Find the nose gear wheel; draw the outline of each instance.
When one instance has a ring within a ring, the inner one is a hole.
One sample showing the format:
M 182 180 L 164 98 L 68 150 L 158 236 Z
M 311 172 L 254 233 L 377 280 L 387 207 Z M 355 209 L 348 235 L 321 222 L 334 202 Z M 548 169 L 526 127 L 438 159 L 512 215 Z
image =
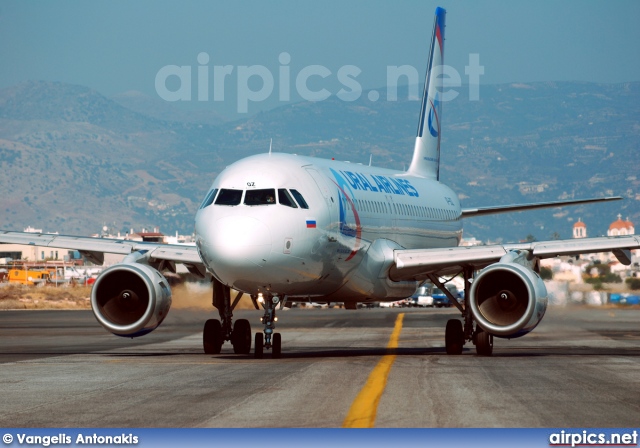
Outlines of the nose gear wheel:
M 256 300 L 262 307 L 264 311 L 261 321 L 264 325 L 263 333 L 257 333 L 255 339 L 254 354 L 255 358 L 263 358 L 264 349 L 271 349 L 273 358 L 281 358 L 281 334 L 274 331 L 276 327 L 275 323 L 277 322 L 276 309 L 278 305 L 282 306 L 284 302 L 276 295 L 265 297 L 261 295 Z

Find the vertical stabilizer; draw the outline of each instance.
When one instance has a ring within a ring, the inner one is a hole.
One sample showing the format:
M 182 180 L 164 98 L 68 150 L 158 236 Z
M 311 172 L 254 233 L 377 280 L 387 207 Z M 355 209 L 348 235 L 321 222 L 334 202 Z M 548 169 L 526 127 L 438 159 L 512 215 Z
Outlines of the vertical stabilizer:
M 436 11 L 426 75 L 417 134 L 412 161 L 408 171 L 410 174 L 439 180 L 440 145 L 441 131 L 441 97 L 443 89 L 442 70 L 444 50 L 445 10 L 438 7 Z

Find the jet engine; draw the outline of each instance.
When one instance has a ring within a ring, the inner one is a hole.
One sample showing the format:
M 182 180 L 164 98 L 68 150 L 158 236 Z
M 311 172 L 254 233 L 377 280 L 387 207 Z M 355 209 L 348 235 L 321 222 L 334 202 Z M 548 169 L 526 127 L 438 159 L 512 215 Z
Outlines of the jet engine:
M 521 337 L 534 329 L 543 317 L 547 306 L 547 292 L 544 283 L 537 273 L 528 267 L 517 263 L 506 262 L 502 261 L 486 267 L 473 282 L 470 294 L 469 304 L 473 316 L 478 325 L 485 331 L 498 337 L 509 338 Z
M 157 270 L 147 265 L 139 263 L 121 263 L 106 269 L 98 278 L 93 287 L 91 295 L 91 304 L 95 316 L 102 326 L 113 334 L 124 337 L 136 337 L 144 335 L 152 331 L 159 326 L 168 313 L 171 303 L 171 290 L 165 277 Z

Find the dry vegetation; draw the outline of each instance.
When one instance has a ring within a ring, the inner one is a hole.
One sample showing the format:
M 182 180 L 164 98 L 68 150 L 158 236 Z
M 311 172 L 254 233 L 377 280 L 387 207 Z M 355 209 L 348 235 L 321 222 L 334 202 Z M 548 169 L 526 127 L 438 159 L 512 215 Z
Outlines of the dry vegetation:
M 42 286 L 44 287 L 29 286 L 18 284 L 5 284 L 0 284 L 0 310 L 15 309 L 90 309 L 90 299 L 91 287 L 86 286 L 66 287 Z
M 192 309 L 200 309 L 208 311 L 213 310 L 212 303 L 212 288 L 210 284 L 206 283 L 200 283 L 186 282 L 181 284 L 172 286 L 172 308 L 181 309 L 189 308 Z M 255 309 L 248 295 L 244 295 L 236 307 L 236 309 Z M 231 295 L 232 303 L 235 297 L 235 291 L 231 291 Z
M 0 287 L 0 310 L 17 309 L 90 309 L 91 286 L 63 287 L 46 286 L 42 287 L 3 283 Z M 210 284 L 192 283 L 187 282 L 172 286 L 172 308 L 179 309 L 202 309 L 208 311 L 212 311 L 212 293 Z M 236 309 L 254 309 L 251 301 L 248 296 L 244 296 L 237 305 Z M 235 296 L 232 291 L 232 301 Z

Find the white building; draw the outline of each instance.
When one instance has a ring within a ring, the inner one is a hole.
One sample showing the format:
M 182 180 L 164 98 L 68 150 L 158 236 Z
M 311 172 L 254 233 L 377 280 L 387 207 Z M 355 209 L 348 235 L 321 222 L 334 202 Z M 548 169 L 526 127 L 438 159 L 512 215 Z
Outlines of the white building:
M 577 222 L 573 225 L 573 238 L 586 238 L 587 236 L 587 227 L 585 223 L 581 221 L 580 217 Z

